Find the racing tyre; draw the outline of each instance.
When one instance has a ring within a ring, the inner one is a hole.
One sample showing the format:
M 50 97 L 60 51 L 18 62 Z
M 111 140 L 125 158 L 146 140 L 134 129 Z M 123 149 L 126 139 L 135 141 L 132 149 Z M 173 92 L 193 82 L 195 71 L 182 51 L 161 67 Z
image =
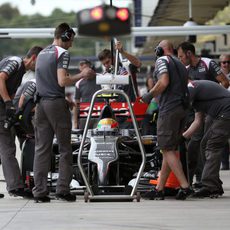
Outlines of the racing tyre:
M 24 183 L 26 180 L 26 176 L 27 172 L 32 172 L 33 170 L 33 165 L 35 149 L 35 139 L 33 138 L 29 139 L 27 139 L 23 144 L 22 148 L 21 161 L 21 170 L 22 176 Z

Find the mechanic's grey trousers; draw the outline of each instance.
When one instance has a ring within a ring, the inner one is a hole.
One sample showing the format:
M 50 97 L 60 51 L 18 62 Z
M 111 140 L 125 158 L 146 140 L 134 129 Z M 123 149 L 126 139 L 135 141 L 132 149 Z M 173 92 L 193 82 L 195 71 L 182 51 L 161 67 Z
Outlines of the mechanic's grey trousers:
M 213 122 L 208 130 L 205 134 L 202 140 L 202 146 L 205 146 L 205 154 L 206 160 L 205 162 L 201 180 L 203 185 L 209 188 L 211 192 L 218 191 L 222 188 L 222 183 L 219 176 L 219 172 L 220 168 L 222 151 L 230 136 L 230 119 L 224 119 L 220 118 L 222 119 L 213 120 Z
M 188 160 L 189 174 L 190 182 L 192 185 L 194 174 L 196 174 L 196 179 L 198 183 L 201 179 L 201 177 L 205 161 L 206 161 L 205 152 L 205 146 L 202 146 L 201 143 L 202 140 L 204 135 L 212 124 L 213 120 L 211 117 L 212 116 L 207 115 L 205 118 L 205 123 L 201 125 L 199 129 L 194 133 L 189 141 L 188 146 Z
M 15 136 L 12 129 L 6 129 L 2 126 L 4 126 L 5 112 L 5 106 L 2 101 L 1 103 L 0 101 L 0 155 L 2 164 L 3 174 L 5 178 L 6 182 L 7 190 L 9 191 L 24 187 L 20 171 L 18 162 L 16 158 L 16 153 Z
M 58 143 L 58 147 L 60 156 L 59 163 L 59 175 L 56 189 L 56 193 L 60 193 L 64 194 L 69 193 L 70 189 L 70 184 L 72 177 L 72 158 L 71 135 L 71 116 L 68 104 L 64 98 L 59 98 L 55 99 L 41 99 L 39 103 L 37 104 L 35 112 L 35 147 L 34 170 L 34 178 L 35 186 L 33 189 L 33 195 L 36 197 L 41 197 L 47 195 L 48 192 L 47 187 L 47 175 L 50 170 L 52 153 L 52 147 L 54 135 L 55 133 Z

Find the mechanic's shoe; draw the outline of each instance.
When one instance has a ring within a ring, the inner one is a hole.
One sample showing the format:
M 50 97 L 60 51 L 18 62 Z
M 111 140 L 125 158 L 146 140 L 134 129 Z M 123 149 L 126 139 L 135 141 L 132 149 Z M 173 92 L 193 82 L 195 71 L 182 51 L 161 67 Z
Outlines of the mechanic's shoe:
M 35 204 L 36 203 L 46 203 L 50 202 L 50 197 L 46 196 L 42 196 L 44 197 L 34 197 Z
M 202 182 L 198 181 L 196 182 L 191 186 L 195 189 L 199 189 L 203 187 Z
M 218 198 L 218 197 L 223 195 L 224 193 L 224 191 L 222 187 L 217 190 L 211 192 L 210 197 L 211 198 Z
M 23 188 L 19 188 L 19 189 L 10 190 L 9 193 L 10 196 L 14 196 L 15 197 L 19 196 L 23 197 L 24 193 L 24 189 Z
M 30 191 L 25 190 L 22 188 L 18 188 L 20 189 L 11 190 L 9 191 L 9 195 L 12 196 L 16 196 L 14 197 L 20 196 L 26 198 L 32 198 L 33 196 L 32 192 Z
M 4 198 L 4 194 L 1 194 L 0 192 L 0 198 Z
M 190 187 L 186 188 L 180 188 L 176 196 L 176 199 L 179 200 L 184 200 L 188 197 L 193 194 L 194 190 L 193 192 L 193 189 Z
M 200 190 L 195 191 L 195 194 L 194 192 L 193 197 L 197 198 L 201 198 L 210 197 L 211 193 L 210 189 L 207 188 L 207 187 L 203 187 L 199 189 Z
M 222 186 L 218 191 L 218 195 L 221 196 L 224 194 L 224 191 Z
M 152 189 L 148 192 L 147 192 L 143 195 L 142 196 L 143 199 L 154 200 L 164 200 L 164 191 L 160 190 L 162 191 L 159 191 L 155 188 Z
M 193 195 L 193 197 L 198 198 L 203 198 L 207 197 L 214 198 L 218 198 L 218 197 L 223 195 L 224 193 L 224 192 L 223 188 L 219 188 L 221 189 L 211 191 L 208 187 L 202 187 L 202 188 L 196 191 Z
M 66 194 L 56 194 L 56 199 L 57 199 L 60 200 L 58 199 L 65 201 L 72 202 L 76 201 L 76 196 L 74 194 L 68 193 Z
M 229 165 L 223 165 L 220 170 L 229 170 Z

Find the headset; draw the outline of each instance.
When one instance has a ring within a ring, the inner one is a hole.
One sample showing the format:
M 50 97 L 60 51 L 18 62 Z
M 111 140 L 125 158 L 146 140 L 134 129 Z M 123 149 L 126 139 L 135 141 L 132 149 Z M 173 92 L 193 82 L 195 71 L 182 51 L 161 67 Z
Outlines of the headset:
M 158 57 L 160 57 L 164 55 L 164 51 L 162 47 L 158 46 L 157 46 L 154 51 L 155 51 L 155 55 Z
M 63 42 L 67 42 L 71 40 L 72 35 L 75 35 L 75 33 L 73 29 L 71 28 L 68 29 L 61 34 L 61 39 Z

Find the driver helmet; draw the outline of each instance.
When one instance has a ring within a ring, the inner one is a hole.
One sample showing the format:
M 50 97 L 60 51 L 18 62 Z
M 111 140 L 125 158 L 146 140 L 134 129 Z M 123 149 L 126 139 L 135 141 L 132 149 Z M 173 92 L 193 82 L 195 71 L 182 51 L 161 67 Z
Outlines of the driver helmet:
M 105 118 L 101 119 L 98 123 L 97 128 L 98 130 L 109 131 L 113 130 L 118 128 L 118 122 L 115 120 L 111 118 Z

